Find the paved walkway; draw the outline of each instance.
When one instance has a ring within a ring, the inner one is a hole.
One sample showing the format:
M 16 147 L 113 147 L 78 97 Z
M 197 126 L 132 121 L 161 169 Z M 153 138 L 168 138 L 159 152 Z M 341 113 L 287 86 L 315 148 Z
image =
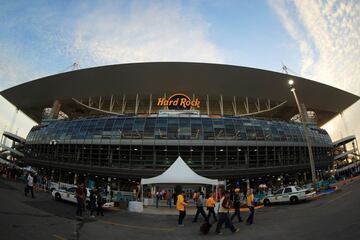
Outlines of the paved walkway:
M 154 206 L 144 206 L 144 210 L 143 213 L 145 214 L 166 215 L 177 215 L 179 214 L 175 207 L 172 204 L 172 208 L 167 207 L 163 206 L 159 206 L 159 209 Z M 355 182 L 360 179 L 360 175 L 355 177 L 346 179 L 345 181 L 341 180 L 336 182 L 336 189 L 332 191 L 326 191 L 319 193 L 313 198 L 314 200 L 327 195 L 335 192 L 341 190 L 347 186 Z M 195 215 L 196 213 L 196 207 L 192 206 L 186 209 L 186 214 L 189 215 Z M 249 212 L 248 208 L 241 208 L 241 212 Z M 262 205 L 256 207 L 256 209 L 259 209 L 265 207 Z M 231 212 L 235 211 L 233 209 L 229 211 Z
M 145 206 L 144 209 L 143 213 L 146 214 L 166 215 L 178 215 L 179 213 L 176 209 L 175 207 L 170 208 L 168 207 L 161 207 L 157 208 L 152 206 Z M 195 215 L 196 213 L 196 207 L 190 207 L 186 209 L 186 214 L 189 215 Z M 248 208 L 241 208 L 240 212 L 247 212 L 249 211 Z M 261 206 L 257 206 L 256 209 L 263 208 L 263 205 L 259 205 Z M 229 211 L 231 212 L 235 211 L 233 209 Z
M 104 217 L 90 218 L 87 212 L 83 221 L 78 221 L 74 218 L 76 206 L 67 202 L 55 201 L 49 193 L 37 193 L 35 199 L 23 196 L 23 184 L 0 180 L 0 239 L 25 240 L 51 240 L 55 239 L 82 240 L 104 239 L 109 240 L 125 239 L 148 240 L 148 239 L 177 240 L 189 239 L 194 240 L 212 239 L 216 240 L 223 239 L 242 239 L 261 240 L 266 239 L 289 240 L 312 240 L 316 239 L 339 240 L 350 240 L 357 239 L 360 233 L 359 223 L 360 219 L 359 211 L 360 187 L 360 181 L 354 179 L 343 186 L 340 191 L 322 197 L 315 201 L 310 201 L 295 205 L 286 204 L 267 207 L 256 211 L 254 225 L 248 226 L 245 222 L 239 223 L 235 220 L 234 225 L 241 231 L 233 235 L 228 229 L 222 228 L 224 235 L 220 236 L 215 234 L 215 226 L 207 236 L 200 234 L 199 227 L 203 221 L 201 217 L 197 223 L 192 223 L 193 217 L 189 216 L 185 217 L 185 227 L 177 227 L 178 215 L 163 215 L 130 213 L 124 210 L 114 212 L 106 211 Z M 242 217 L 246 218 L 249 214 L 245 213 Z M 161 209 L 161 211 L 167 211 L 166 207 Z M 167 210 L 176 212 L 175 208 Z

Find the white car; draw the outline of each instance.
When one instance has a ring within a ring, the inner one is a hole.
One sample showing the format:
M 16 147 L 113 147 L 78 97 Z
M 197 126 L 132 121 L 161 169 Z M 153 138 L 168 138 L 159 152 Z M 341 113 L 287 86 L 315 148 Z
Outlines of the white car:
M 306 200 L 313 197 L 316 193 L 313 191 L 296 186 L 289 186 L 280 189 L 275 192 L 274 194 L 270 194 L 265 196 L 262 201 L 266 206 L 271 204 L 272 203 L 282 203 L 286 202 L 295 203 Z
M 69 187 L 71 188 L 63 189 L 54 189 L 51 193 L 55 200 L 63 200 L 75 203 L 77 202 L 77 198 L 76 200 L 75 194 L 77 187 Z M 86 201 L 88 203 L 90 195 L 90 193 L 88 189 L 87 188 Z
M 63 200 L 75 203 L 77 203 L 77 198 L 76 200 L 75 194 L 77 187 L 70 187 L 66 189 L 54 189 L 51 193 L 55 200 Z M 105 203 L 101 206 L 104 208 L 110 208 L 114 207 L 114 202 L 108 202 L 107 203 L 106 198 L 103 197 L 103 202 Z M 90 198 L 90 191 L 89 189 L 85 189 L 87 190 L 86 199 L 86 206 L 89 206 Z

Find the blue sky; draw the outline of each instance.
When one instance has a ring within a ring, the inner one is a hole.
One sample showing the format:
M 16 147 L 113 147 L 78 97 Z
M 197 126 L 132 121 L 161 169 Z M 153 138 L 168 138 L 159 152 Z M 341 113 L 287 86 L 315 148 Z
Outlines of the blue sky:
M 360 76 L 360 2 L 353 0 L 342 1 L 302 0 L 257 0 L 217 1 L 213 0 L 163 1 L 5 1 L 0 1 L 0 91 L 9 87 L 41 77 L 61 72 L 75 62 L 79 62 L 81 68 L 120 63 L 151 61 L 186 61 L 211 62 L 238 65 L 277 71 L 281 71 L 281 63 L 286 64 L 292 71 L 291 73 L 360 94 L 358 76 Z M 0 124 L 0 131 L 9 128 L 14 109 L 1 97 Z M 335 119 L 327 128 L 334 138 L 348 134 L 343 120 Z M 13 132 L 19 127 L 19 133 L 25 135 L 34 123 L 19 114 Z M 346 124 L 353 125 L 357 120 L 354 116 L 360 113 L 360 107 L 358 103 L 345 113 Z M 360 135 L 360 127 L 355 127 L 354 132 Z
M 211 25 L 209 32 L 209 36 L 211 40 L 221 47 L 225 54 L 225 61 L 237 65 L 247 66 L 279 71 L 283 62 L 295 69 L 299 70 L 300 66 L 298 61 L 299 55 L 296 45 L 284 28 L 282 26 L 280 20 L 269 4 L 265 1 L 222 1 L 222 3 L 205 5 L 199 9 L 201 13 Z M 288 53 L 284 55 L 284 50 Z

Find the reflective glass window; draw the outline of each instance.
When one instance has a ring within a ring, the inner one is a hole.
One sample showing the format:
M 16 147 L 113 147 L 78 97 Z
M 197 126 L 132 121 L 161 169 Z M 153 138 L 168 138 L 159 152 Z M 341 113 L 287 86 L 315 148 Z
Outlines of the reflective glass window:
M 113 127 L 114 123 L 116 119 L 114 118 L 110 118 L 112 119 L 108 119 L 106 122 L 104 129 L 104 131 L 111 131 Z
M 228 140 L 234 139 L 236 138 L 235 133 L 236 135 L 235 131 L 234 124 L 232 119 L 225 119 L 224 121 L 225 129 L 226 139 L 230 139 Z
M 248 125 L 246 125 L 245 128 L 246 133 L 247 137 L 247 140 L 256 140 L 256 133 L 253 127 Z
M 256 135 L 256 139 L 259 140 L 263 140 L 265 139 L 264 134 L 262 128 L 263 127 L 258 126 L 254 126 L 254 128 Z
M 214 130 L 215 138 L 221 140 L 225 139 L 225 132 L 224 121 L 221 119 L 213 119 L 213 126 Z
M 132 137 L 136 139 L 142 139 L 143 137 L 143 133 L 145 124 L 145 120 L 147 119 L 143 118 L 136 118 L 133 126 L 133 133 Z
M 72 135 L 72 139 L 84 139 L 86 136 L 87 131 L 90 124 L 90 120 L 84 120 L 86 121 L 82 121 L 82 123 L 78 128 L 75 134 Z
M 282 188 L 278 190 L 273 194 L 277 195 L 282 194 L 282 193 L 284 189 Z
M 246 135 L 246 131 L 244 125 L 243 126 L 243 121 L 240 119 L 236 119 L 235 121 L 234 119 L 236 133 L 235 133 L 238 140 L 245 140 L 247 139 Z
M 177 118 L 168 118 L 168 130 L 167 128 L 168 139 L 176 139 L 178 138 L 179 128 L 179 119 Z
M 167 118 L 163 117 L 156 119 L 155 132 L 155 138 L 158 139 L 166 139 L 167 137 Z
M 191 139 L 197 140 L 195 139 L 200 139 L 202 135 L 202 128 L 201 119 L 199 118 L 194 118 L 196 119 L 191 119 Z
M 95 128 L 97 124 L 97 121 L 95 120 L 91 120 L 86 134 L 86 138 L 89 139 L 93 138 L 93 136 L 95 132 Z
M 126 118 L 124 122 L 123 128 L 122 131 L 122 138 L 127 139 L 131 139 L 132 137 L 132 132 L 133 128 L 134 118 Z
M 191 133 L 190 122 L 190 118 L 179 118 L 179 139 L 190 139 Z
M 94 131 L 93 134 L 93 138 L 96 139 L 101 139 L 102 137 L 102 132 L 104 128 L 106 121 L 106 119 L 98 119 L 96 122 L 96 126 Z
M 146 119 L 144 130 L 144 138 L 147 139 L 153 139 L 154 137 L 154 131 L 156 120 L 156 118 L 149 118 L 151 117 L 147 118 Z
M 214 130 L 212 122 L 212 119 L 207 118 L 203 118 L 202 121 L 203 132 L 203 136 L 204 140 L 213 140 L 214 138 Z

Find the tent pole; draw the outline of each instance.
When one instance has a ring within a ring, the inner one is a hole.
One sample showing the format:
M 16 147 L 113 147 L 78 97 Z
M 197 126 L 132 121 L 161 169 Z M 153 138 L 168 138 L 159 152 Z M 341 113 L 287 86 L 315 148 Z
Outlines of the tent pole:
M 144 202 L 143 199 L 144 201 L 143 196 L 143 186 L 145 185 L 141 184 L 141 197 L 140 198 L 143 205 Z
M 218 199 L 218 185 L 216 185 L 215 188 L 215 199 L 218 200 L 217 197 Z

